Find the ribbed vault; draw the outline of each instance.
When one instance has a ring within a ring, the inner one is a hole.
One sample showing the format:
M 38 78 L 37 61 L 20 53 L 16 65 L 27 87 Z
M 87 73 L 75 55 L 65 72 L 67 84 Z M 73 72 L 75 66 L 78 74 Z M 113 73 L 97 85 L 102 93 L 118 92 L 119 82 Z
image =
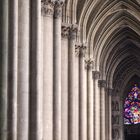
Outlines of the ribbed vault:
M 0 105 L 0 140 L 91 140 L 124 140 L 122 108 L 123 104 L 121 99 L 127 94 L 128 86 L 140 80 L 140 0 L 12 0 L 0 0 L 0 48 Z
M 71 20 L 70 23 L 78 24 L 79 28 L 79 41 L 84 43 L 87 42 L 88 46 L 88 57 L 93 58 L 94 60 L 94 69 L 101 72 L 101 79 L 107 80 L 107 84 L 111 87 L 116 86 L 121 82 L 123 87 L 125 82 L 126 83 L 135 75 L 139 75 L 140 61 L 140 4 L 138 0 L 129 1 L 127 0 L 87 0 L 83 1 L 79 0 L 67 0 L 67 9 L 71 9 L 76 12 L 72 14 L 67 13 Z

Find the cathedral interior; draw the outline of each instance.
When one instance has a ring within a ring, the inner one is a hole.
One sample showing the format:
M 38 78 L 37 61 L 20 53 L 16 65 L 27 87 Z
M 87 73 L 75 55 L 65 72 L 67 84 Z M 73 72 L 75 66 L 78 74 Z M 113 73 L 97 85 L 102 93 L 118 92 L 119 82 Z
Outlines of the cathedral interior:
M 0 2 L 0 140 L 136 140 L 140 139 L 140 0 L 12 0 L 4 0 Z

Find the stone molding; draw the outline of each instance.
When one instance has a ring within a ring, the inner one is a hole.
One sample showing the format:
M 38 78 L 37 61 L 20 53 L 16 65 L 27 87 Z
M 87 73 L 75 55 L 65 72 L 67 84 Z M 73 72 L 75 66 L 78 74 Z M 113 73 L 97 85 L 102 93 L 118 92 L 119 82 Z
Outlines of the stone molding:
M 100 72 L 98 71 L 93 71 L 93 79 L 97 80 L 98 79 L 100 78 Z
M 104 80 L 100 80 L 98 81 L 99 83 L 99 87 L 107 88 L 106 87 L 106 81 Z
M 89 59 L 85 59 L 85 69 L 90 70 L 94 69 L 93 68 L 93 66 L 94 62 L 92 58 L 87 58 Z
M 41 0 L 41 13 L 43 17 L 49 17 L 47 16 L 53 17 L 54 13 L 54 5 L 55 5 L 54 1 L 48 0 Z
M 62 24 L 61 30 L 61 34 L 62 38 L 68 38 L 69 37 L 70 25 L 68 24 Z
M 87 48 L 88 47 L 84 44 L 78 43 L 76 44 L 75 45 L 75 50 L 76 56 L 85 57 L 86 52 Z

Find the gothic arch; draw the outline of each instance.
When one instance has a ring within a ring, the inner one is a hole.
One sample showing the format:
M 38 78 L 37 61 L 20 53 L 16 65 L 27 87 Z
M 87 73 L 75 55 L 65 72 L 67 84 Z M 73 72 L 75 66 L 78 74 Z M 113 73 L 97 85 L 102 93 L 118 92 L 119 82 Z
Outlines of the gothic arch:
M 3 0 L 0 5 L 1 9 L 0 19 L 1 51 L 0 49 L 1 59 L 0 68 L 1 72 L 0 81 L 0 103 L 2 104 L 0 108 L 0 120 L 1 124 L 0 129 L 0 139 L 4 140 L 8 139 L 29 140 L 81 140 L 109 140 L 118 139 L 120 134 L 119 128 L 122 128 L 120 120 L 120 113 L 119 102 L 121 103 L 124 90 L 128 82 L 135 75 L 140 76 L 140 4 L 139 0 L 25 0 L 15 0 L 12 2 L 8 0 Z M 112 110 L 112 100 L 116 105 L 115 110 Z M 112 118 L 116 121 L 112 123 Z M 118 140 L 124 140 L 122 137 Z M 112 131 L 114 135 L 112 139 Z

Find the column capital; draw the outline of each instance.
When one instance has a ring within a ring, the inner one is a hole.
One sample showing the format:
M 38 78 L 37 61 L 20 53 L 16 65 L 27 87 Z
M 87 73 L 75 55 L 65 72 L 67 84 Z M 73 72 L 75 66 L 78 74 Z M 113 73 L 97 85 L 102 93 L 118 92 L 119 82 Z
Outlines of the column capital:
M 115 89 L 109 88 L 108 89 L 108 95 L 111 96 L 113 95 L 113 90 Z
M 55 4 L 54 7 L 54 18 L 61 18 L 62 16 L 62 7 L 64 3 L 64 0 L 53 0 Z
M 63 5 L 65 1 L 66 0 L 51 0 L 49 1 L 53 1 L 56 5 L 63 6 Z
M 68 24 L 64 24 L 62 23 L 61 29 L 63 30 L 61 32 L 62 38 L 68 38 L 69 37 L 70 25 Z
M 99 83 L 99 87 L 103 87 L 106 88 L 106 81 L 104 80 L 100 80 L 98 81 Z
M 86 52 L 87 48 L 86 44 L 78 43 L 76 43 L 75 46 L 75 50 L 76 56 L 85 57 Z
M 100 72 L 98 71 L 94 71 L 92 72 L 93 76 L 93 80 L 94 78 L 95 80 L 100 78 Z
M 50 0 L 41 0 L 41 13 L 43 17 L 49 17 L 47 16 L 53 17 L 54 13 L 54 3 L 55 5 L 54 1 Z
M 87 58 L 89 59 L 85 59 L 85 69 L 92 70 L 93 68 L 94 60 L 91 58 Z
M 72 24 L 70 28 L 70 37 L 69 35 L 70 39 L 76 39 L 76 37 L 78 30 L 78 25 L 76 24 Z

